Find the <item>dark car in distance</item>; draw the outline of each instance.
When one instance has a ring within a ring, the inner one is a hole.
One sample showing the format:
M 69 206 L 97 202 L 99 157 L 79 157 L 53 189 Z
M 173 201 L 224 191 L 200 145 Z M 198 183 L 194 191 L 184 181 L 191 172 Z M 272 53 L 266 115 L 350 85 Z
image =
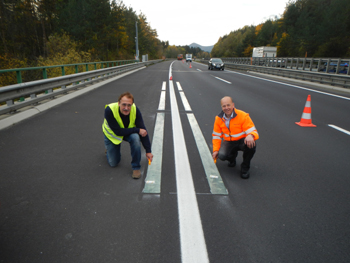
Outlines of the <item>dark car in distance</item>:
M 215 69 L 224 70 L 224 68 L 225 66 L 223 61 L 219 58 L 211 58 L 209 61 L 208 65 L 208 69 L 212 70 Z

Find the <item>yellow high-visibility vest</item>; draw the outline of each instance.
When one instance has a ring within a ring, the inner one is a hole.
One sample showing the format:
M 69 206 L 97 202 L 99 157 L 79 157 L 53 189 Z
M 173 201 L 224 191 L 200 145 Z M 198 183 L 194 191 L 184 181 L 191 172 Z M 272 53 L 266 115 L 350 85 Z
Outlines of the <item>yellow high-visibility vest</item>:
M 105 118 L 104 121 L 102 125 L 102 129 L 106 137 L 113 143 L 117 145 L 121 143 L 123 139 L 123 136 L 117 136 L 112 130 L 109 126 L 107 121 Z M 105 105 L 105 108 L 109 107 L 118 123 L 121 128 L 125 128 L 121 118 L 119 114 L 119 105 L 117 101 L 116 103 L 112 103 L 108 105 Z M 135 120 L 136 122 L 136 106 L 133 102 L 129 116 L 130 119 L 128 128 L 131 128 L 136 127 Z

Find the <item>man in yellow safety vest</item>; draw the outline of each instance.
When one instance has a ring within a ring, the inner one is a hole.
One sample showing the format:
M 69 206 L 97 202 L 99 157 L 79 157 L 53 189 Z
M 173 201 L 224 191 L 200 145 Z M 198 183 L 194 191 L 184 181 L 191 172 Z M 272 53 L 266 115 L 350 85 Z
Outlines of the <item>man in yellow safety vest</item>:
M 120 146 L 122 141 L 127 141 L 130 145 L 132 161 L 131 163 L 133 172 L 132 176 L 135 180 L 141 177 L 140 167 L 141 155 L 141 142 L 146 151 L 146 156 L 149 161 L 152 161 L 153 155 L 151 152 L 151 145 L 147 131 L 143 121 L 142 115 L 138 107 L 134 103 L 134 98 L 132 94 L 127 91 L 119 96 L 118 102 L 109 104 L 105 106 L 104 121 L 102 125 L 102 129 L 104 134 L 104 140 L 108 162 L 111 167 L 117 166 L 121 159 Z

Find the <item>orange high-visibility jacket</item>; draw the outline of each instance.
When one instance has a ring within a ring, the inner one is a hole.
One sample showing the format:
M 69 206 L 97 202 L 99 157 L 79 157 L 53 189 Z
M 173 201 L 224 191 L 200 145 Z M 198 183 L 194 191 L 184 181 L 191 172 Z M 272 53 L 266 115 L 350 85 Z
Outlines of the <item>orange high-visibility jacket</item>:
M 223 111 L 215 117 L 215 121 L 212 136 L 213 152 L 219 151 L 221 144 L 222 138 L 227 141 L 236 141 L 246 137 L 249 133 L 253 135 L 255 140 L 259 139 L 259 135 L 252 120 L 251 119 L 248 113 L 234 108 L 233 114 L 233 118 L 230 119 L 229 130 L 225 123 L 224 115 Z

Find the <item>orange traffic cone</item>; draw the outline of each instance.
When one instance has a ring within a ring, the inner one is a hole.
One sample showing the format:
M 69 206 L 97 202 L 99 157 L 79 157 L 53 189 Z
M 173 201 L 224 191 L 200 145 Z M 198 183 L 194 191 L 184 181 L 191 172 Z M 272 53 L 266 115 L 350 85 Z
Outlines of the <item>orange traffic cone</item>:
M 170 80 L 172 80 L 172 76 L 170 76 Z
M 312 124 L 311 115 L 311 95 L 308 95 L 307 100 L 305 105 L 304 110 L 302 114 L 300 122 L 296 122 L 299 126 L 306 127 L 316 127 L 316 125 Z
M 191 63 L 190 64 L 189 68 L 192 68 Z

